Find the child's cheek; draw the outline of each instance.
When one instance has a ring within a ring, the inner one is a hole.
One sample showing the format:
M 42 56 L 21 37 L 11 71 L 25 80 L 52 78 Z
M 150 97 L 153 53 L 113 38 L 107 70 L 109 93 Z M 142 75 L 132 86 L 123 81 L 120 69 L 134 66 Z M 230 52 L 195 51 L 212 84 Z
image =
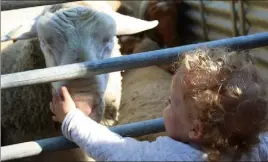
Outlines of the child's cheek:
M 172 114 L 170 106 L 169 106 L 165 108 L 163 112 L 164 123 L 165 125 L 166 130 L 168 133 L 169 135 L 169 131 L 171 134 L 172 130 L 172 122 L 173 124 L 172 120 L 173 116 L 172 118 Z

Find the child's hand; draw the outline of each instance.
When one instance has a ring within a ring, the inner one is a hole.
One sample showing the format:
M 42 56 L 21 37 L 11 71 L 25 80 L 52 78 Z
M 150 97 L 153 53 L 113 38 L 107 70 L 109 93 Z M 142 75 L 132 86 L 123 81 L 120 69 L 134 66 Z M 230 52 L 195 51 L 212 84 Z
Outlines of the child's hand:
M 57 95 L 54 97 L 53 98 L 52 105 L 50 105 L 50 108 L 52 112 L 53 113 L 56 115 L 51 118 L 55 121 L 62 122 L 63 122 L 64 119 L 68 112 L 76 108 L 75 104 L 68 91 L 66 87 L 61 87 L 61 91 L 62 97 L 58 95 Z

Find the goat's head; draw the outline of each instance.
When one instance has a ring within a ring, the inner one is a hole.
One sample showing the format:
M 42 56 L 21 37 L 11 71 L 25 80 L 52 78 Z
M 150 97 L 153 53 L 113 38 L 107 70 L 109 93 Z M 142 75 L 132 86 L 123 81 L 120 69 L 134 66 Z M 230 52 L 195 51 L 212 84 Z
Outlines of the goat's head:
M 27 36 L 38 36 L 45 59 L 47 67 L 51 67 L 87 61 L 101 60 L 112 56 L 113 50 L 116 35 L 128 34 L 132 34 L 153 28 L 159 23 L 155 21 L 150 22 L 119 14 L 113 11 L 106 12 L 106 13 L 97 11 L 87 7 L 79 7 L 65 8 L 52 12 L 46 12 L 38 17 L 32 25 L 31 31 L 21 35 L 20 38 L 27 38 Z M 103 74 L 90 77 L 86 76 L 83 78 L 56 82 L 52 83 L 54 92 L 59 92 L 60 87 L 64 85 L 67 87 L 75 102 L 77 107 L 81 109 L 86 115 L 88 115 L 98 122 L 102 119 L 104 112 L 104 92 L 107 84 L 108 74 Z

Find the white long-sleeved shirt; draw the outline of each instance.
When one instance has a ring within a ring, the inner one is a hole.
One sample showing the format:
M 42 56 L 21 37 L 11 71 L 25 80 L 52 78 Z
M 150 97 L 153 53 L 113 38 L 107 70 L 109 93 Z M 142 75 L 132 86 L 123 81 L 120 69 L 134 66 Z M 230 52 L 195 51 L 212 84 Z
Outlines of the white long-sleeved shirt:
M 138 141 L 133 138 L 126 137 L 124 138 L 117 134 L 111 131 L 106 127 L 102 125 L 97 123 L 83 114 L 80 110 L 74 109 L 69 112 L 65 118 L 62 124 L 62 131 L 64 136 L 68 139 L 74 142 L 82 149 L 88 153 L 88 155 L 98 161 L 206 161 L 206 154 L 200 150 L 188 144 L 176 141 L 169 137 L 158 137 L 155 141 L 151 142 L 145 141 Z M 241 161 L 259 161 L 268 160 L 268 133 L 267 133 L 260 136 L 261 141 L 259 145 L 255 147 L 249 155 L 243 155 Z M 224 160 L 229 160 L 229 158 L 225 156 Z

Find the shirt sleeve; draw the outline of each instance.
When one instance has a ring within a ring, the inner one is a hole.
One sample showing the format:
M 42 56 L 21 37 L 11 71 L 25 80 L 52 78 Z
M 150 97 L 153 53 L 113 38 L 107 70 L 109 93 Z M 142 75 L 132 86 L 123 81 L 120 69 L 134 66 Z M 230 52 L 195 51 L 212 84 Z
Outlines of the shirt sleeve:
M 143 159 L 145 152 L 147 152 L 149 148 L 150 142 L 146 141 L 138 141 L 133 138 L 126 137 L 124 138 L 117 134 L 111 131 L 106 127 L 98 123 L 86 116 L 78 109 L 74 109 L 69 112 L 65 118 L 62 124 L 62 131 L 64 136 L 68 139 L 74 142 L 82 149 L 88 153 L 88 155 L 98 161 L 115 161 L 132 160 L 139 161 Z
M 260 156 L 260 160 L 268 160 L 268 132 L 264 132 L 266 133 L 262 133 L 260 136 L 260 144 L 258 146 L 259 151 L 258 151 L 260 155 L 258 156 Z

